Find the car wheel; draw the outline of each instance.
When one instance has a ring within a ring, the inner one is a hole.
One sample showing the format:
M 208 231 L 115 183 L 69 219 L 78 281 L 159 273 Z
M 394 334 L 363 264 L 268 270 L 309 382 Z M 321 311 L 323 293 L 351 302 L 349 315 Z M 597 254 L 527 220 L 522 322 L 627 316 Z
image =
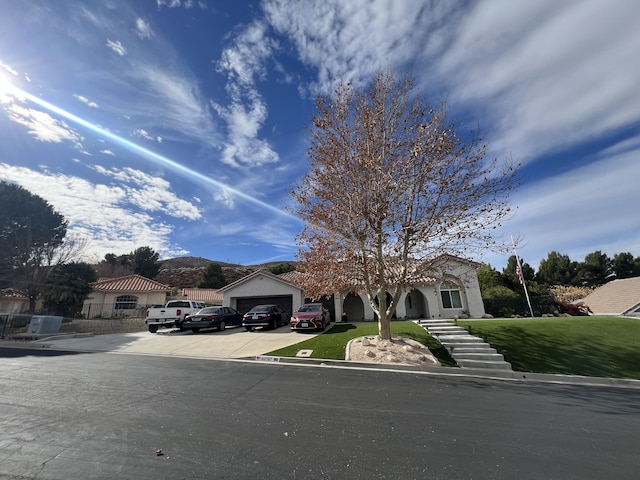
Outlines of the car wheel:
M 224 331 L 226 327 L 226 325 L 224 321 L 221 321 L 218 326 L 218 331 Z
M 278 324 L 276 319 L 272 319 L 270 322 L 269 328 L 272 329 L 272 330 L 277 328 Z
M 191 329 L 193 333 L 198 333 L 200 330 L 200 328 L 193 328 Z
M 156 333 L 158 330 L 158 325 L 149 325 L 148 328 L 150 333 Z
M 247 332 L 251 332 L 253 329 L 253 327 L 249 326 L 245 326 L 245 328 Z

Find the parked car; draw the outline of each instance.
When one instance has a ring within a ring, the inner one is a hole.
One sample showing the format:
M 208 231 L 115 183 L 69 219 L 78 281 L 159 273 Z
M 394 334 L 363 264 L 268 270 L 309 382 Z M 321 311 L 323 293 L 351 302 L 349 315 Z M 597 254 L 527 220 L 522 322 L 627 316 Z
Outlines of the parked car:
M 242 325 L 245 327 L 247 331 L 252 331 L 254 328 L 259 326 L 274 329 L 280 326 L 286 325 L 289 322 L 287 313 L 283 309 L 276 305 L 259 305 L 254 307 L 246 313 L 244 315 Z
M 229 307 L 214 306 L 203 308 L 194 314 L 187 316 L 183 324 L 183 329 L 191 329 L 195 334 L 202 329 L 215 328 L 220 331 L 224 330 L 228 326 L 241 326 L 243 318 L 237 311 Z
M 302 305 L 296 312 L 294 312 L 290 320 L 290 326 L 291 330 L 324 330 L 330 323 L 330 314 L 327 308 L 322 303 L 311 303 Z
M 173 300 L 166 303 L 165 307 L 153 308 L 147 309 L 145 322 L 148 326 L 150 333 L 156 333 L 160 327 L 164 327 L 171 328 L 175 327 L 183 329 L 183 323 L 187 316 L 196 312 L 206 306 L 203 302 L 192 300 Z

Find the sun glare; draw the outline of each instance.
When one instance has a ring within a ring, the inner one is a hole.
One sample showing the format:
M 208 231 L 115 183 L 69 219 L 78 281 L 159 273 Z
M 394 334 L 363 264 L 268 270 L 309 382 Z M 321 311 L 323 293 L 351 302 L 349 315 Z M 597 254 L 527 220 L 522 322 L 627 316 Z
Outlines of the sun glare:
M 10 103 L 15 96 L 15 88 L 9 79 L 6 73 L 0 71 L 0 103 Z

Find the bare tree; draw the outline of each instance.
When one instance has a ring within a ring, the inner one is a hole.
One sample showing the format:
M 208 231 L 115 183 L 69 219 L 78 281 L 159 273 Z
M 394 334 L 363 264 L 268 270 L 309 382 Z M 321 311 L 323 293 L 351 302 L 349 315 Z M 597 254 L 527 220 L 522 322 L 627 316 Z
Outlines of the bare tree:
M 398 81 L 390 74 L 378 73 L 366 89 L 357 92 L 351 84 L 341 84 L 329 98 L 318 96 L 310 133 L 310 170 L 292 194 L 298 203 L 296 213 L 307 223 L 299 237 L 298 270 L 305 272 L 303 285 L 308 295 L 316 297 L 338 291 L 365 290 L 372 309 L 378 317 L 380 337 L 387 340 L 391 338 L 390 321 L 403 290 L 424 281 L 424 274 L 442 254 L 468 256 L 473 251 L 498 245 L 492 232 L 509 212 L 508 195 L 516 182 L 516 172 L 510 162 L 485 161 L 486 147 L 475 133 L 467 140 L 461 139 L 456 132 L 456 124 L 447 120 L 445 103 L 434 109 L 414 93 L 412 79 L 405 77 Z

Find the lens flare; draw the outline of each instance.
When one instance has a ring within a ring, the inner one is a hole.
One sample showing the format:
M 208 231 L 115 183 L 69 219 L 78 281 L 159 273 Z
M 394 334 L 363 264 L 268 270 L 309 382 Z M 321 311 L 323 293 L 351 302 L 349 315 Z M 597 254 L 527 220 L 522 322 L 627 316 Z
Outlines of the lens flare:
M 3 81 L 0 71 L 0 97 L 2 97 L 5 87 L 10 94 L 18 95 L 66 119 L 92 131 L 101 136 L 123 146 L 130 151 L 140 155 L 149 160 L 166 167 L 189 179 L 196 179 L 206 185 L 213 186 L 231 194 L 236 197 L 270 211 L 280 216 L 299 221 L 298 218 L 281 209 L 246 194 L 241 191 L 207 176 L 175 161 L 165 157 L 87 121 L 65 110 L 15 87 L 7 80 Z

